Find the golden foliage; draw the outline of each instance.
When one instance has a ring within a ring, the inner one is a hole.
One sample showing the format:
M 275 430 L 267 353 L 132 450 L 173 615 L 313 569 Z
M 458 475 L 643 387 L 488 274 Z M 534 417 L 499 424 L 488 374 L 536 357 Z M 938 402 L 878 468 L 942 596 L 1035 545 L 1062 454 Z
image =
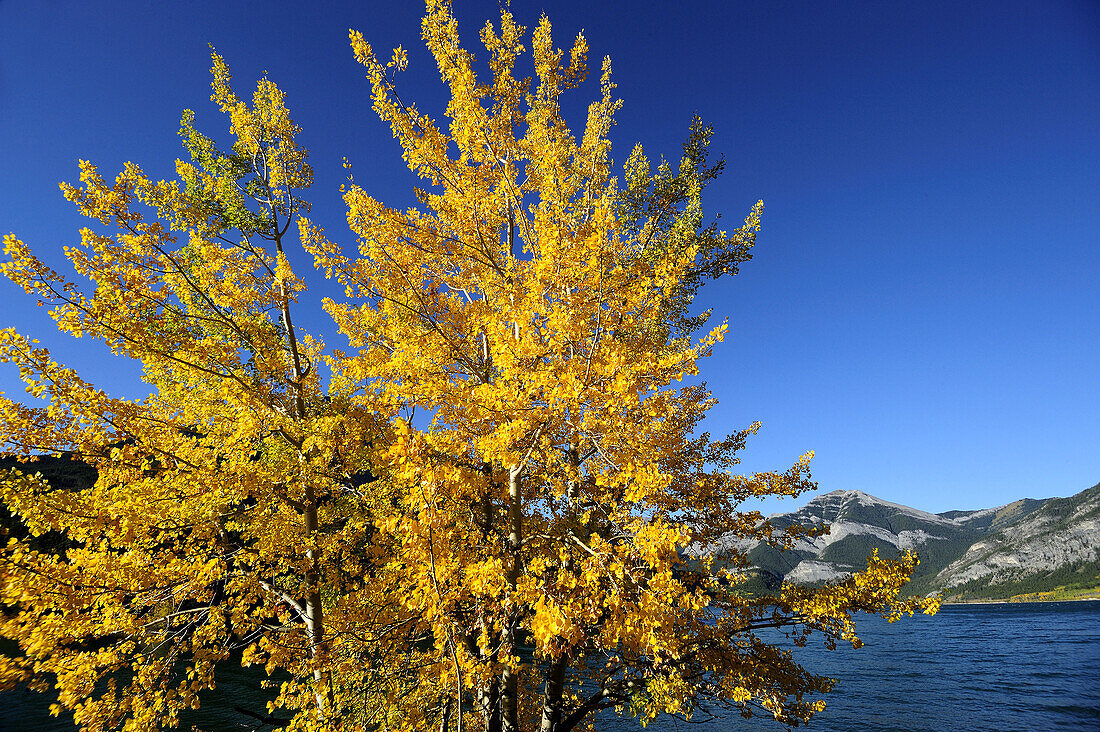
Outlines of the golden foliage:
M 181 134 L 192 161 L 176 163 L 180 180 L 154 182 L 131 163 L 111 183 L 82 161 L 79 185 L 62 185 L 65 197 L 115 234 L 85 230 L 66 256 L 93 287 L 84 290 L 48 267 L 14 236 L 5 238 L 4 275 L 46 303 L 62 331 L 103 340 L 115 354 L 140 361 L 152 393 L 139 401 L 112 399 L 12 329 L 0 332 L 0 359 L 15 364 L 41 409 L 3 398 L 0 440 L 21 456 L 72 451 L 99 471 L 95 485 L 78 490 L 53 489 L 29 467 L 2 480 L 3 500 L 32 533 L 4 548 L 0 634 L 18 641 L 22 655 L 0 665 L 0 683 L 52 684 L 83 730 L 171 727 L 215 683 L 218 664 L 238 661 L 286 674 L 273 705 L 293 711 L 292 729 L 571 729 L 612 706 L 643 719 L 707 709 L 763 710 L 788 723 L 810 718 L 831 685 L 755 634 L 760 628 L 790 628 L 800 644 L 812 630 L 857 644 L 851 614 L 861 610 L 894 619 L 932 604 L 899 596 L 917 558 L 871 559 L 867 570 L 839 584 L 754 598 L 739 591 L 748 559 L 734 549 L 717 558 L 705 550 L 727 532 L 788 546 L 804 531 L 776 532 L 759 514 L 738 510 L 745 498 L 807 491 L 810 453 L 787 471 L 736 476 L 737 454 L 758 425 L 717 441 L 696 431 L 714 399 L 690 379 L 726 333 L 724 323 L 691 339 L 707 318 L 688 311 L 697 288 L 746 262 L 760 224 L 761 203 L 732 235 L 702 225 L 700 192 L 722 167 L 705 162 L 710 130 L 696 123 L 677 172 L 664 162 L 653 172 L 640 147 L 628 158 L 622 183 L 614 176 L 608 137 L 618 105 L 607 59 L 582 134 L 575 136 L 562 118 L 560 97 L 586 80 L 588 43 L 579 35 L 568 53 L 555 49 L 545 16 L 529 37 L 534 78 L 517 75 L 526 32 L 507 11 L 481 31 L 490 75 L 479 78 L 447 2 L 428 0 L 422 35 L 451 94 L 443 123 L 401 99 L 395 78 L 409 63 L 399 47 L 384 64 L 357 31 L 349 38 L 371 84 L 373 103 L 421 183 L 418 208 L 391 209 L 352 181 L 343 195 L 358 251 L 349 254 L 306 217 L 312 173 L 280 89 L 263 78 L 249 104 L 234 93 L 226 63 L 214 53 L 212 100 L 229 116 L 233 145 L 224 152 L 184 114 Z M 307 286 L 283 252 L 291 223 L 316 266 L 346 294 L 323 303 L 350 347 L 336 351 L 294 326 L 290 313 Z M 64 553 L 36 549 L 34 535 L 60 531 L 71 544 Z

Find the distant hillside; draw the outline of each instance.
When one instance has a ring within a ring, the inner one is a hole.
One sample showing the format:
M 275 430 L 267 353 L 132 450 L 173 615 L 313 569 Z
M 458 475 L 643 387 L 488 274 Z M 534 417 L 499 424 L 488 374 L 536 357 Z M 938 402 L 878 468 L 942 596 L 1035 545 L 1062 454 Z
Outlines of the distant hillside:
M 946 596 L 1003 598 L 1021 594 L 1050 591 L 1060 587 L 1100 587 L 1100 484 L 1073 496 L 1042 501 L 1031 510 L 1021 512 L 991 526 L 985 535 L 969 547 L 966 552 L 939 572 L 931 583 L 932 587 L 943 591 Z
M 745 552 L 760 574 L 751 583 L 756 588 L 776 587 L 781 580 L 810 584 L 837 580 L 865 566 L 867 556 L 876 548 L 882 556 L 892 556 L 902 549 L 913 549 L 922 557 L 909 588 L 913 594 L 941 593 L 947 599 L 994 599 L 1056 590 L 1100 588 L 1100 484 L 1071 497 L 1039 500 L 1023 499 L 1000 507 L 971 511 L 952 511 L 936 514 L 885 501 L 859 491 L 836 491 L 816 497 L 800 510 L 770 517 L 777 528 L 797 524 L 805 526 L 830 526 L 829 534 L 797 543 L 792 551 L 783 552 L 762 543 L 746 543 L 731 537 L 724 541 Z

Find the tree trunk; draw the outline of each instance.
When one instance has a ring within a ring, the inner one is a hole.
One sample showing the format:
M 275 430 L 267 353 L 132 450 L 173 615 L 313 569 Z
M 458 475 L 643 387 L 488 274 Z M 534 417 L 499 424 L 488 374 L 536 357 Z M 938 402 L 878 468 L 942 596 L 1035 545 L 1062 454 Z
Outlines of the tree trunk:
M 565 670 L 567 665 L 566 656 L 563 654 L 556 659 L 552 659 L 548 664 L 542 709 L 541 732 L 559 732 L 562 719 L 562 708 Z
M 511 658 L 516 654 L 516 635 L 519 609 L 513 606 L 504 626 L 501 646 L 508 659 L 503 665 L 500 687 L 500 704 L 501 732 L 519 732 L 519 698 L 519 669 L 513 666 Z M 507 548 L 512 560 L 507 579 L 513 604 L 521 568 L 520 552 L 522 545 L 522 485 L 521 481 L 522 465 L 514 465 L 509 470 L 509 503 L 507 519 Z M 507 233 L 510 258 L 515 259 L 515 210 L 510 206 Z M 519 324 L 517 320 L 513 325 L 513 333 L 516 340 L 520 339 Z
M 568 656 L 563 648 L 562 653 L 555 659 L 550 660 L 547 667 L 542 708 L 541 732 L 560 732 L 562 725 L 565 671 L 568 665 Z M 579 486 L 577 480 L 569 479 L 566 494 L 570 502 L 570 524 L 575 520 L 577 513 L 575 508 Z M 571 443 L 566 452 L 568 461 L 574 470 L 579 470 L 580 466 L 579 450 Z M 570 574 L 576 571 L 571 557 L 564 561 L 559 571 Z M 570 525 L 568 530 L 573 531 L 574 526 Z
M 305 576 L 306 591 L 305 610 L 305 620 L 312 660 L 324 663 L 327 655 L 322 604 L 320 590 L 320 581 L 317 565 L 318 557 L 313 549 L 309 548 L 306 553 L 311 565 Z M 333 705 L 332 689 L 328 682 L 327 673 L 319 666 L 314 668 L 314 676 L 318 709 L 323 718 Z M 311 540 L 316 535 L 318 528 L 318 515 L 316 497 L 312 486 L 308 486 L 305 493 L 306 505 L 304 520 L 307 537 Z
M 492 537 L 496 508 L 492 499 L 496 482 L 496 475 L 490 462 L 482 462 L 481 472 L 487 477 L 487 484 L 484 494 L 470 505 L 474 521 L 481 533 L 482 541 L 487 545 L 496 539 Z M 499 676 L 491 675 L 488 680 L 479 685 L 475 690 L 475 705 L 482 718 L 482 729 L 486 732 L 501 732 L 500 681 Z M 475 656 L 483 663 L 489 663 L 490 659 L 484 650 L 478 645 L 476 633 L 470 633 L 465 639 L 467 651 L 471 656 Z M 479 631 L 487 637 L 489 648 L 496 646 L 496 640 L 484 614 L 479 620 Z
M 512 560 L 508 576 L 508 583 L 513 596 L 517 586 L 521 568 L 520 551 L 522 544 L 522 487 L 520 466 L 510 468 L 509 475 L 508 547 Z M 502 732 L 518 732 L 518 671 L 509 661 L 505 663 L 501 678 L 501 704 Z M 512 608 L 513 615 L 504 626 L 503 652 L 514 656 L 516 643 L 516 619 L 517 608 Z
M 318 566 L 320 559 L 312 544 L 318 532 L 319 524 L 316 488 L 308 483 L 305 489 L 303 520 L 306 538 L 310 545 L 306 553 L 309 564 L 304 579 L 306 593 L 305 604 L 305 622 L 311 657 L 316 663 L 314 671 L 315 695 L 319 713 L 323 720 L 334 706 L 334 698 L 327 671 L 321 667 L 327 659 L 327 653 Z M 290 310 L 290 302 L 284 281 L 278 280 L 280 312 L 285 330 L 292 376 L 290 383 L 294 391 L 296 419 L 304 421 L 307 416 L 307 407 L 303 392 L 305 373 Z M 275 245 L 278 254 L 283 255 L 282 236 L 276 225 Z
M 449 701 L 445 702 L 440 714 L 440 723 L 439 732 L 450 732 L 450 720 L 452 713 L 452 703 L 450 699 Z M 461 730 L 461 720 L 459 717 L 459 727 Z
M 484 685 L 477 690 L 477 703 L 482 716 L 484 729 L 488 732 L 502 732 L 499 679 L 493 677 Z

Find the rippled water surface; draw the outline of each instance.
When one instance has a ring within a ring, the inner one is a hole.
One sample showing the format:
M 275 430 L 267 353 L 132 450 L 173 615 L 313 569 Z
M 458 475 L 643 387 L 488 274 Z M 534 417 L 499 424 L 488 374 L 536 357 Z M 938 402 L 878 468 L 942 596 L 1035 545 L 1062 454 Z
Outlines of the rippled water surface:
M 828 706 L 809 726 L 811 732 L 887 731 L 940 732 L 947 730 L 997 731 L 1100 730 L 1100 602 L 944 606 L 936 617 L 917 617 L 890 624 L 870 617 L 859 626 L 866 645 L 861 650 L 804 648 L 802 660 L 810 670 L 838 678 L 837 688 L 826 698 Z M 0 695 L 0 730 L 7 732 L 72 732 L 72 724 L 44 716 L 47 701 L 26 691 Z M 238 731 L 252 727 L 231 708 L 237 703 L 252 707 L 246 691 L 252 680 L 235 671 L 219 686 L 220 698 L 210 698 L 199 717 L 188 721 L 212 732 Z M 648 726 L 649 732 L 783 729 L 770 720 L 743 720 L 737 715 L 725 720 L 689 725 L 661 719 Z M 598 729 L 619 732 L 641 729 L 634 720 L 601 719 Z

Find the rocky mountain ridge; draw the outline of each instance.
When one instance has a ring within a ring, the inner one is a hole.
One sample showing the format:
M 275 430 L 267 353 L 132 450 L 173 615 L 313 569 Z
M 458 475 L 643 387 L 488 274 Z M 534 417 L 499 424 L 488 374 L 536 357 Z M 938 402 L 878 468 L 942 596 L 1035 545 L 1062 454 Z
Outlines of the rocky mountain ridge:
M 745 553 L 759 573 L 756 581 L 770 587 L 782 580 L 810 584 L 838 580 L 865 566 L 867 558 L 875 548 L 885 557 L 906 549 L 914 550 L 922 557 L 909 588 L 915 594 L 937 593 L 959 599 L 994 597 L 1051 590 L 1069 585 L 1100 586 L 1100 484 L 1067 498 L 1023 499 L 998 507 L 967 511 L 950 511 L 936 514 L 882 500 L 861 491 L 835 491 L 816 497 L 797 511 L 768 517 L 778 529 L 794 524 L 812 527 L 829 526 L 829 533 L 797 542 L 791 551 L 782 551 L 763 543 L 724 538 L 712 549 L 735 548 Z

